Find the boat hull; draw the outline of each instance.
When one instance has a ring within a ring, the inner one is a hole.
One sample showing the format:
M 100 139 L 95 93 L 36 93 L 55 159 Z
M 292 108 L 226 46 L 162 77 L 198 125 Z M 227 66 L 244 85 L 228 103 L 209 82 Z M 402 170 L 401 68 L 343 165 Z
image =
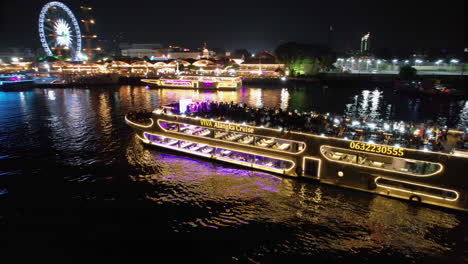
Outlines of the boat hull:
M 0 91 L 16 91 L 29 89 L 33 87 L 34 87 L 34 83 L 31 79 L 30 81 L 13 82 L 5 83 L 5 82 L 0 85 Z

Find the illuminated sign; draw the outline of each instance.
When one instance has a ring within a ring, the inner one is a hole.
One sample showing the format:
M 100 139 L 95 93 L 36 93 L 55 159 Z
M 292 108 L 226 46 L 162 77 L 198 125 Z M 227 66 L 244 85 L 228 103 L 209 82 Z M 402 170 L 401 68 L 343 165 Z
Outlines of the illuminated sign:
M 250 127 L 242 126 L 235 124 L 231 124 L 220 122 L 205 120 L 200 120 L 200 125 L 202 126 L 215 128 L 222 129 L 230 131 L 242 132 L 247 133 L 253 133 L 255 132 L 254 128 Z
M 351 141 L 349 147 L 352 149 L 354 149 L 368 152 L 382 154 L 396 156 L 404 156 L 404 151 L 403 149 L 389 146 L 384 146 L 365 143 L 361 142 L 357 142 Z
M 169 58 L 163 57 L 159 57 L 151 56 L 150 60 L 155 61 L 167 61 L 168 59 Z

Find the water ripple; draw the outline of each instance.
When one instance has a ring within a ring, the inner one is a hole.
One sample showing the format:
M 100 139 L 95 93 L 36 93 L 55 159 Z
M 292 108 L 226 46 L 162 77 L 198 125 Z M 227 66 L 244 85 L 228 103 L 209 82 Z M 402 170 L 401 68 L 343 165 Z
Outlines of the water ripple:
M 348 89 L 319 91 L 311 97 L 306 87 L 273 89 L 255 88 L 211 92 L 162 89 L 147 91 L 144 87 L 122 86 L 117 88 L 73 89 L 36 89 L 22 93 L 0 93 L 0 203 L 0 211 L 2 236 L 15 237 L 23 222 L 32 229 L 44 221 L 73 222 L 70 238 L 104 238 L 117 233 L 119 238 L 172 239 L 175 234 L 192 239 L 217 241 L 210 246 L 219 245 L 219 253 L 229 257 L 230 261 L 252 263 L 275 262 L 267 256 L 310 256 L 322 262 L 342 262 L 347 257 L 352 262 L 372 262 L 380 257 L 395 261 L 422 262 L 429 259 L 444 260 L 446 256 L 456 256 L 450 262 L 467 259 L 467 217 L 462 214 L 434 207 L 415 206 L 406 202 L 309 181 L 301 181 L 163 150 L 143 145 L 123 121 L 127 110 L 146 109 L 185 98 L 233 101 L 260 106 L 279 106 L 302 111 L 314 111 L 410 120 L 428 118 L 435 112 L 450 122 L 466 121 L 466 104 L 462 102 L 416 101 L 406 98 L 396 98 L 383 89 Z M 67 213 L 59 217 L 48 211 L 33 214 L 46 206 L 56 207 Z M 22 205 L 28 213 L 19 222 L 15 212 L 8 209 Z M 235 241 L 236 246 L 222 248 L 218 241 Z M 57 224 L 50 228 L 51 233 L 62 234 L 64 230 Z

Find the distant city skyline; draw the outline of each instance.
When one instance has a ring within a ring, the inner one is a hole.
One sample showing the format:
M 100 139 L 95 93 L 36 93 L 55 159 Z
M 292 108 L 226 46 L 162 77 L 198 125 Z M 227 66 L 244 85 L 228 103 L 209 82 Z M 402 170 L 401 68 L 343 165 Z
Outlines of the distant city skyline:
M 108 38 L 123 31 L 125 41 L 136 43 L 160 43 L 166 45 L 179 45 L 193 48 L 202 46 L 205 41 L 210 48 L 222 48 L 228 50 L 244 48 L 254 53 L 264 50 L 272 50 L 282 42 L 293 41 L 327 45 L 330 39 L 329 30 L 333 26 L 332 44 L 335 49 L 359 49 L 361 37 L 371 31 L 371 47 L 376 49 L 381 48 L 401 48 L 405 49 L 428 48 L 464 49 L 465 45 L 464 40 L 464 3 L 460 0 L 451 1 L 444 4 L 419 1 L 393 1 L 389 2 L 359 1 L 313 3 L 309 1 L 301 1 L 278 4 L 274 2 L 251 1 L 223 2 L 180 2 L 175 3 L 135 0 L 130 2 L 121 0 L 79 1 L 66 0 L 62 2 L 71 7 L 77 17 L 81 17 L 79 5 L 89 5 L 93 7 L 97 33 L 100 38 Z M 2 36 L 1 48 L 20 46 L 35 49 L 40 48 L 37 22 L 41 6 L 50 1 L 26 1 L 3 0 L 0 4 L 0 32 Z

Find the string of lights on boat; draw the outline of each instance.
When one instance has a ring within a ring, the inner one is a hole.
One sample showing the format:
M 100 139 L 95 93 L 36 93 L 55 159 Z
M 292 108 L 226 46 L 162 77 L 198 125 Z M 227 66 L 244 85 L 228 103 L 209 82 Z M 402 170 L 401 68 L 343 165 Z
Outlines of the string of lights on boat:
M 286 111 L 287 115 L 292 118 L 297 117 L 303 118 L 303 122 L 304 126 L 298 129 L 291 129 L 286 126 L 278 126 L 277 130 L 287 132 L 304 132 L 310 134 L 315 134 L 325 137 L 330 137 L 341 138 L 346 140 L 357 139 L 373 144 L 393 145 L 399 147 L 418 148 L 410 146 L 411 140 L 416 138 L 422 140 L 420 150 L 429 151 L 428 142 L 442 140 L 444 134 L 448 133 L 461 135 L 468 132 L 468 126 L 461 129 L 450 129 L 446 126 L 440 126 L 436 125 L 407 123 L 400 121 L 367 120 L 359 119 L 354 119 L 337 115 L 333 116 L 328 113 L 324 115 L 312 111 L 308 112 Z M 154 113 L 158 114 L 179 115 L 182 117 L 186 117 L 198 119 L 203 118 L 246 126 L 251 126 L 263 128 L 276 129 L 265 123 L 257 124 L 251 120 L 247 120 L 236 123 L 231 121 L 229 117 L 216 116 L 214 113 L 207 113 L 178 111 L 170 107 L 157 108 Z M 312 131 L 306 130 L 306 124 L 312 119 L 316 119 L 321 118 L 331 126 L 321 128 L 323 132 L 319 133 L 311 133 Z M 253 111 L 255 112 L 274 109 L 277 114 L 279 109 L 269 108 L 257 108 L 245 107 L 246 111 Z M 329 132 L 340 130 L 340 133 L 335 134 Z M 442 150 L 432 149 L 435 151 L 444 151 Z

